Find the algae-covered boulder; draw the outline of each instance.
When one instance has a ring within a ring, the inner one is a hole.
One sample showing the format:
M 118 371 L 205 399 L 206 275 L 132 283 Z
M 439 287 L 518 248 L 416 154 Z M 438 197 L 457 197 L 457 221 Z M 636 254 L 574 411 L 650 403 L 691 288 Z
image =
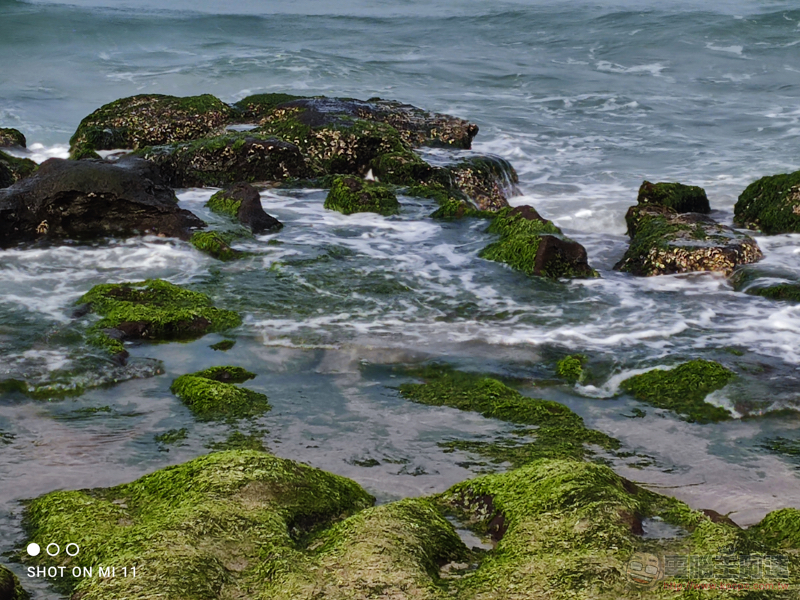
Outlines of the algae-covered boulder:
M 0 600 L 27 600 L 31 597 L 22 587 L 16 575 L 3 565 L 0 565 Z
M 584 380 L 586 374 L 584 367 L 588 357 L 579 354 L 568 356 L 558 361 L 556 368 L 556 375 L 570 383 L 578 383 Z
M 325 200 L 324 207 L 331 210 L 335 210 L 347 215 L 360 212 L 375 212 L 386 216 L 399 213 L 399 204 L 393 191 L 381 184 L 350 176 L 341 176 L 333 179 L 330 190 Z
M 0 148 L 7 147 L 19 147 L 26 148 L 26 138 L 19 130 L 11 128 L 0 128 Z
M 257 234 L 279 230 L 283 227 L 282 223 L 275 218 L 265 212 L 262 206 L 259 192 L 252 185 L 245 183 L 239 183 L 214 193 L 206 205 L 214 212 L 236 220 L 250 229 L 253 233 Z
M 33 173 L 37 168 L 36 163 L 29 159 L 23 159 L 12 156 L 4 152 L 0 151 L 0 188 L 6 188 L 10 186 Z
M 555 278 L 570 278 L 593 277 L 598 275 L 589 265 L 585 249 L 578 243 L 564 237 L 560 230 L 550 221 L 543 218 L 531 206 L 521 206 L 511 209 L 501 210 L 493 220 L 487 232 L 500 234 L 500 239 L 483 249 L 478 255 L 482 258 L 504 263 L 527 274 Z
M 660 182 L 654 184 L 645 180 L 640 187 L 637 200 L 638 205 L 656 205 L 670 208 L 679 213 L 691 212 L 705 214 L 710 213 L 710 205 L 705 190 L 697 186 L 689 186 L 679 183 L 670 183 Z
M 199 250 L 219 260 L 226 261 L 234 260 L 243 254 L 241 252 L 230 247 L 229 242 L 224 236 L 215 231 L 201 232 L 195 232 L 189 242 Z
M 507 160 L 495 156 L 483 155 L 462 159 L 451 165 L 443 167 L 444 174 L 437 174 L 437 179 L 448 178 L 449 187 L 462 192 L 479 210 L 495 212 L 509 206 L 507 197 L 512 195 L 518 182 L 517 173 Z
M 729 280 L 735 291 L 758 296 L 774 300 L 779 300 L 795 302 L 800 302 L 800 284 L 797 280 L 797 275 L 789 269 L 770 267 L 759 265 L 737 269 L 732 275 Z
M 103 317 L 91 327 L 89 341 L 94 344 L 107 350 L 113 355 L 124 359 L 128 354 L 123 345 L 122 341 L 136 339 L 160 341 L 198 338 L 207 333 L 235 327 L 241 324 L 241 319 L 236 312 L 215 308 L 207 295 L 186 289 L 162 280 L 146 280 L 148 281 L 116 284 L 102 284 L 95 286 L 78 300 L 78 304 L 85 304 L 91 311 Z
M 273 137 L 239 133 L 230 133 L 222 135 L 158 146 L 146 146 L 134 153 L 158 165 L 166 181 L 173 187 L 197 187 L 208 186 L 219 187 L 239 182 L 270 181 L 279 181 L 289 178 L 301 178 L 308 175 L 305 159 L 296 145 Z
M 539 458 L 586 458 L 594 454 L 584 444 L 593 444 L 609 450 L 618 449 L 619 442 L 603 433 L 586 428 L 581 417 L 560 403 L 525 396 L 496 379 L 478 374 L 458 371 L 443 365 L 431 365 L 426 367 L 401 370 L 401 374 L 421 379 L 423 383 L 403 383 L 398 388 L 403 397 L 417 403 L 435 406 L 449 406 L 460 410 L 477 412 L 485 417 L 536 428 L 525 432 L 534 437 L 533 441 L 505 440 L 493 443 L 456 441 L 443 444 L 448 448 L 474 451 L 496 460 L 509 462 L 516 467 Z
M 179 376 L 172 384 L 170 390 L 177 396 L 202 420 L 229 419 L 260 415 L 271 409 L 266 395 L 234 385 L 243 382 L 256 376 L 240 367 L 213 367 L 196 373 Z
M 216 452 L 181 465 L 163 469 L 128 484 L 106 489 L 54 492 L 32 501 L 25 512 L 30 541 L 39 543 L 43 548 L 54 539 L 68 540 L 79 545 L 81 552 L 72 559 L 63 552 L 54 558 L 43 552 L 35 558 L 25 557 L 30 563 L 49 566 L 69 565 L 64 583 L 81 600 L 172 598 L 194 599 L 226 598 L 265 599 L 264 590 L 294 570 L 299 561 L 305 560 L 304 542 L 310 534 L 371 505 L 374 499 L 353 481 L 298 463 L 255 451 Z M 69 579 L 73 566 L 94 567 L 93 577 Z M 98 566 L 116 567 L 116 576 L 110 579 L 97 576 Z
M 53 158 L 44 162 L 34 174 L 0 191 L 0 247 L 24 241 L 67 238 L 87 240 L 105 236 L 125 236 L 151 234 L 188 239 L 192 229 L 205 226 L 203 222 L 189 211 L 179 208 L 173 191 L 164 184 L 156 167 L 146 161 L 128 156 L 113 163 L 94 161 L 72 161 Z
M 440 146 L 469 149 L 472 141 L 478 131 L 478 126 L 462 119 L 443 114 L 429 112 L 407 104 L 376 98 L 365 101 L 344 98 L 308 97 L 293 96 L 286 94 L 259 94 L 244 98 L 235 104 L 250 119 L 270 120 L 276 110 L 287 108 L 301 108 L 309 112 L 308 120 L 324 121 L 330 116 L 330 120 L 359 119 L 388 125 L 398 131 L 402 140 L 411 147 L 428 146 Z
M 717 223 L 708 216 L 697 213 L 679 213 L 670 208 L 656 205 L 631 206 L 626 216 L 631 243 L 624 256 L 613 268 L 636 275 L 650 276 L 700 271 L 716 271 L 729 274 L 739 265 L 755 262 L 762 258 L 761 250 L 753 238 Z
M 705 423 L 731 419 L 731 414 L 727 409 L 713 405 L 705 401 L 707 395 L 724 387 L 733 379 L 734 373 L 716 362 L 697 359 L 682 364 L 672 369 L 666 370 L 656 369 L 624 380 L 620 385 L 621 389 L 654 406 L 671 410 L 681 415 L 689 422 Z
M 101 107 L 82 120 L 77 130 L 70 140 L 71 155 L 95 150 L 130 149 L 167 144 L 204 137 L 221 131 L 234 113 L 233 109 L 208 93 L 198 96 L 182 97 L 154 94 L 144 94 L 117 100 Z
M 752 183 L 743 191 L 734 207 L 734 222 L 742 226 L 759 230 L 766 234 L 774 234 L 800 232 L 800 170 L 792 173 L 764 177 Z

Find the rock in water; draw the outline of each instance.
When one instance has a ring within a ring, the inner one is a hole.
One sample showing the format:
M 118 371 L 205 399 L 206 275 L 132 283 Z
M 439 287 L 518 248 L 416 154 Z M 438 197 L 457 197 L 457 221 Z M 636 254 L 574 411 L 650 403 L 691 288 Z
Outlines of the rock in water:
M 754 229 L 758 229 L 767 234 L 774 234 L 800 232 L 800 170 L 793 173 L 764 177 L 749 185 L 739 197 L 734 209 L 734 221 L 738 224 Z
M 91 239 L 104 236 L 125 236 L 151 234 L 189 239 L 192 228 L 202 227 L 206 224 L 189 211 L 179 208 L 173 191 L 163 183 L 157 168 L 149 162 L 133 157 L 126 157 L 114 163 L 91 160 L 73 161 L 53 158 L 45 161 L 33 175 L 0 192 L 0 246 L 6 247 L 15 243 L 43 238 L 62 238 Z
M 710 205 L 705 190 L 697 186 L 689 186 L 679 183 L 669 183 L 661 182 L 654 184 L 645 180 L 640 187 L 637 200 L 639 205 L 650 204 L 669 207 L 680 213 L 691 212 L 706 214 L 710 213 Z
M 0 600 L 28 600 L 30 596 L 22 588 L 17 577 L 8 569 L 0 564 Z
M 21 132 L 16 129 L 10 128 L 0 128 L 0 148 L 5 147 L 11 147 L 18 146 L 24 148 L 26 147 L 26 138 Z
M 374 212 L 387 216 L 399 213 L 399 204 L 395 195 L 391 190 L 381 184 L 364 180 L 356 177 L 345 176 L 335 178 L 324 204 L 325 208 L 338 211 L 346 215 L 361 212 Z
M 571 278 L 596 277 L 597 273 L 589 266 L 586 252 L 582 245 L 563 236 L 562 231 L 550 221 L 540 216 L 536 210 L 529 206 L 521 206 L 511 209 L 499 210 L 487 232 L 501 234 L 501 239 L 481 250 L 479 256 L 486 259 L 502 262 L 529 275 L 537 275 L 556 279 L 564 277 Z
M 253 186 L 246 183 L 240 183 L 215 193 L 209 200 L 207 206 L 214 212 L 237 220 L 256 234 L 272 231 L 277 231 L 283 227 L 282 223 L 275 218 L 265 212 L 262 206 L 259 192 Z
M 6 188 L 34 172 L 37 168 L 36 163 L 29 159 L 21 159 L 0 151 L 0 188 Z

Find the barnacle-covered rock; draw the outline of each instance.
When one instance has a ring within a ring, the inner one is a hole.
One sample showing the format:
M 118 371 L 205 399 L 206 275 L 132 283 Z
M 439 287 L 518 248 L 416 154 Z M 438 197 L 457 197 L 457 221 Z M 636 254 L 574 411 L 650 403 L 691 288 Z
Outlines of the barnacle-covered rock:
M 19 130 L 11 128 L 0 128 L 0 148 L 7 147 L 19 147 L 26 148 L 26 138 Z
M 12 156 L 4 152 L 0 151 L 0 188 L 5 188 L 10 186 L 31 174 L 37 169 L 36 163 L 29 159 L 23 159 Z
M 326 209 L 336 210 L 347 215 L 359 212 L 373 212 L 388 216 L 399 212 L 399 204 L 394 193 L 384 185 L 350 176 L 341 176 L 334 179 L 324 205 Z
M 535 275 L 553 278 L 569 278 L 596 277 L 597 273 L 589 266 L 585 248 L 578 243 L 563 236 L 562 231 L 550 221 L 543 218 L 531 206 L 520 206 L 512 209 L 507 208 L 498 212 L 489 227 L 488 232 L 500 234 L 500 239 L 482 250 L 478 256 L 486 259 L 502 262 L 529 275 Z
M 220 187 L 238 182 L 277 181 L 293 178 L 304 177 L 308 174 L 304 158 L 296 145 L 279 139 L 247 133 L 229 133 L 224 135 L 159 146 L 150 146 L 137 150 L 135 154 L 158 165 L 166 181 L 173 187 L 188 187 L 205 186 Z
M 0 190 L 0 246 L 44 238 L 92 239 L 105 236 L 126 236 L 151 234 L 188 239 L 193 228 L 203 227 L 205 223 L 187 210 L 179 208 L 173 191 L 165 185 L 156 166 L 135 157 L 126 157 L 110 164 L 97 160 L 73 161 L 53 158 L 46 161 L 30 176 L 5 189 Z
M 743 191 L 734 207 L 734 220 L 737 224 L 761 231 L 766 234 L 774 234 L 800 232 L 800 170 L 792 173 L 764 177 L 752 183 Z
M 655 205 L 641 205 L 630 208 L 626 216 L 631 243 L 623 258 L 615 265 L 615 269 L 638 275 L 648 276 L 700 271 L 717 271 L 729 275 L 737 265 L 752 263 L 761 259 L 762 254 L 755 240 L 726 226 L 720 225 L 708 216 L 696 213 L 678 213 L 671 208 Z
M 282 223 L 264 211 L 259 192 L 252 185 L 245 183 L 239 183 L 215 193 L 206 204 L 212 211 L 238 221 L 249 228 L 255 234 L 278 230 L 283 227 Z
M 70 141 L 71 156 L 75 158 L 93 150 L 134 149 L 195 139 L 221 132 L 234 113 L 231 107 L 209 94 L 187 97 L 179 97 L 155 94 L 145 94 L 120 99 L 104 105 L 83 119 Z

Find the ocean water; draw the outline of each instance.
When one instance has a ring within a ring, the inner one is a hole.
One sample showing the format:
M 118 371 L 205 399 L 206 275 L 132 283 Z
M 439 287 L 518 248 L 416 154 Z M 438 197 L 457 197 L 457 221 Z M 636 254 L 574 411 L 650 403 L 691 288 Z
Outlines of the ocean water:
M 779 506 L 799 506 L 798 465 L 761 449 L 766 438 L 800 438 L 798 368 L 800 361 L 800 306 L 736 293 L 724 277 L 708 273 L 642 279 L 611 271 L 627 246 L 624 215 L 643 179 L 704 186 L 717 220 L 730 224 L 737 195 L 757 177 L 800 168 L 800 9 L 785 1 L 662 2 L 625 0 L 584 2 L 260 1 L 227 2 L 130 0 L 0 1 L 0 125 L 24 131 L 34 160 L 64 155 L 79 120 L 107 101 L 138 93 L 213 94 L 228 102 L 261 92 L 395 99 L 469 119 L 481 127 L 473 147 L 511 160 L 521 179 L 513 205 L 530 204 L 585 246 L 601 279 L 561 283 L 533 280 L 476 256 L 491 238 L 480 222 L 442 223 L 426 218 L 434 208 L 425 200 L 401 197 L 402 213 L 394 218 L 325 212 L 323 190 L 265 190 L 263 207 L 286 224 L 284 230 L 240 245 L 253 254 L 235 263 L 220 264 L 179 241 L 150 238 L 0 251 L 0 377 L 44 381 L 57 370 L 73 369 L 82 383 L 123 382 L 58 402 L 33 401 L 8 393 L 0 399 L 0 498 L 0 554 L 24 547 L 19 500 L 54 490 L 113 485 L 198 455 L 229 433 L 225 426 L 198 423 L 167 389 L 174 376 L 215 364 L 240 364 L 259 374 L 250 387 L 267 393 L 275 409 L 252 425 L 272 452 L 355 478 L 383 501 L 442 490 L 482 469 L 479 457 L 444 453 L 437 443 L 449 439 L 490 439 L 509 431 L 507 425 L 453 410 L 419 406 L 400 399 L 386 365 L 432 360 L 533 381 L 552 377 L 554 361 L 570 351 L 588 354 L 599 379 L 592 386 L 531 388 L 523 392 L 558 400 L 654 463 L 641 470 L 617 460 L 618 472 L 748 525 Z M 223 355 L 207 348 L 219 335 L 184 344 L 136 345 L 130 365 L 119 370 L 78 348 L 73 302 L 94 284 L 156 277 L 192 286 L 245 316 L 234 349 Z M 689 424 L 619 394 L 619 383 L 632 373 L 696 358 L 720 360 L 741 377 L 710 400 L 734 409 L 751 400 L 789 413 L 710 425 Z M 800 277 L 800 235 L 759 236 L 764 269 L 780 277 Z M 203 204 L 214 190 L 179 190 L 180 204 L 213 223 Z M 163 448 L 152 436 L 179 427 L 190 432 L 182 445 Z M 37 598 L 59 597 L 44 584 L 33 588 Z M 639 405 L 648 412 L 641 420 L 621 416 Z

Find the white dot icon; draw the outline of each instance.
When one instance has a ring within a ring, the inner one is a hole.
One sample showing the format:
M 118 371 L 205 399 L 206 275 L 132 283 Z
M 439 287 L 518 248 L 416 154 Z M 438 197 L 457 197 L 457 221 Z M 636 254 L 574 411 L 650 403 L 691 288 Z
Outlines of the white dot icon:
M 31 556 L 37 556 L 40 552 L 41 550 L 39 545 L 35 543 L 32 543 L 27 546 L 27 553 Z

